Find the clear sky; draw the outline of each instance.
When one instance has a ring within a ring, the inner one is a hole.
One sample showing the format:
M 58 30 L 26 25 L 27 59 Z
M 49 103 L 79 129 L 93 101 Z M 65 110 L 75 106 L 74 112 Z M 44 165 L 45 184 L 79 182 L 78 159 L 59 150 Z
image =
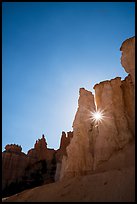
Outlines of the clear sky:
M 25 153 L 33 147 L 36 140 L 44 133 L 49 147 L 50 148 L 59 149 L 61 133 L 72 130 L 72 125 L 78 104 L 79 88 L 83 87 L 89 90 L 93 91 L 93 86 L 101 81 L 107 80 L 120 76 L 123 80 L 127 75 L 120 63 L 121 52 L 120 47 L 124 40 L 135 35 L 135 3 L 120 2 L 114 3 L 95 2 L 82 3 L 84 2 L 74 3 L 22 2 L 14 3 L 2 3 L 2 150 L 4 150 L 5 145 L 13 143 L 21 145 Z

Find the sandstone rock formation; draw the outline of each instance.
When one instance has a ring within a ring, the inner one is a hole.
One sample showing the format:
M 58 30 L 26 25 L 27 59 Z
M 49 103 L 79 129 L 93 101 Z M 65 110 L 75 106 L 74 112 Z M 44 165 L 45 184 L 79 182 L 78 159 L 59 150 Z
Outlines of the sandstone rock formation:
M 135 87 L 133 82 L 131 78 L 131 77 L 130 73 L 122 82 L 121 89 L 122 87 L 123 95 L 124 105 L 127 119 L 130 131 L 132 132 L 132 135 L 135 135 Z
M 63 130 L 60 143 L 60 147 L 59 148 L 56 152 L 56 161 L 58 162 L 62 162 L 62 159 L 63 155 L 67 155 L 66 148 L 69 144 L 73 136 L 73 132 L 69 131 L 71 132 L 67 132 L 67 136 L 66 134 Z
M 29 150 L 27 154 L 23 154 L 25 153 L 21 152 L 22 149 L 21 146 L 10 144 L 12 145 L 6 145 L 5 150 L 2 154 L 2 186 L 3 194 L 6 195 L 6 193 L 15 193 L 17 190 L 41 184 L 44 182 L 53 182 L 56 168 L 56 162 L 54 162 L 55 153 L 55 149 L 49 149 L 48 150 L 46 141 L 44 135 L 42 135 L 42 138 L 35 142 L 34 149 Z
M 17 153 L 21 153 L 22 149 L 21 146 L 14 144 L 9 144 L 11 145 L 7 145 L 6 144 L 5 149 L 7 152 L 11 152 L 14 153 L 12 152 Z
M 129 127 L 127 111 L 126 110 L 125 104 L 128 100 L 124 97 L 124 95 L 122 87 L 123 82 L 120 77 L 116 78 L 109 81 L 102 82 L 99 84 L 95 85 L 95 98 L 97 106 L 97 109 L 103 110 L 103 113 L 104 117 L 101 123 L 98 124 L 98 134 L 95 141 L 94 146 L 94 169 L 96 169 L 98 164 L 103 161 L 104 161 L 108 160 L 113 153 L 117 150 L 121 149 L 133 139 L 133 130 Z M 133 106 L 133 102 L 134 98 L 130 98 L 131 101 L 132 99 L 132 108 Z M 129 92 L 131 89 L 130 87 Z
M 56 151 L 53 149 L 51 149 L 47 148 L 47 143 L 45 138 L 43 134 L 42 137 L 42 138 L 36 141 L 35 146 L 34 144 L 34 149 L 29 150 L 27 155 L 30 159 L 30 162 L 27 168 L 26 176 L 30 179 L 31 175 L 34 174 L 39 171 L 40 172 L 42 172 L 41 176 L 44 183 L 54 182 L 54 176 L 56 168 L 55 153 Z
M 127 73 L 130 73 L 132 80 L 132 81 L 135 85 L 135 37 L 131 37 L 133 38 L 130 38 L 124 41 L 121 46 L 120 51 L 122 51 L 121 62 L 122 65 Z
M 99 83 L 94 86 L 95 92 L 95 99 L 91 92 L 84 89 L 80 89 L 79 105 L 73 125 L 74 135 L 72 140 L 67 148 L 67 155 L 63 157 L 62 165 L 61 168 L 60 179 L 68 176 L 72 176 L 80 174 L 85 174 L 89 171 L 93 171 L 97 170 L 102 163 L 109 160 L 116 152 L 122 149 L 131 142 L 134 141 L 135 125 L 135 117 L 134 113 L 135 107 L 134 81 L 135 79 L 134 75 L 135 69 L 135 39 L 134 37 L 125 41 L 122 45 L 120 49 L 122 52 L 122 56 L 121 60 L 122 64 L 126 71 L 130 74 L 122 81 L 120 77 L 116 77 L 115 79 L 104 81 Z M 98 122 L 91 120 L 91 113 L 95 111 L 101 111 L 103 116 L 102 120 Z
M 23 149 L 20 146 L 11 144 L 12 145 L 6 145 L 5 149 L 6 149 L 2 154 L 2 190 L 3 190 L 12 183 L 17 181 L 19 182 L 24 173 L 24 171 L 28 163 L 28 159 L 26 154 L 20 151 Z
M 60 172 L 62 161 L 63 156 L 67 155 L 66 149 L 68 145 L 69 145 L 71 140 L 73 136 L 73 132 L 70 132 L 72 131 L 67 132 L 67 137 L 66 134 L 64 131 L 62 133 L 60 145 L 59 149 L 57 150 L 55 154 L 56 160 L 56 168 L 55 181 L 59 180 L 60 174 Z
M 43 134 L 42 137 L 43 138 L 36 140 L 35 146 L 34 144 L 34 149 L 29 150 L 27 154 L 28 154 L 29 157 L 31 157 L 35 158 L 35 161 L 45 160 L 49 161 L 52 160 L 54 153 L 55 155 L 55 151 L 56 150 L 47 148 L 47 143 Z
M 62 178 L 84 175 L 90 173 L 91 181 L 96 184 L 96 180 L 94 177 L 94 173 L 111 170 L 113 171 L 107 172 L 107 179 L 113 180 L 110 193 L 113 194 L 108 198 L 109 202 L 113 197 L 114 188 L 113 184 L 116 184 L 121 177 L 126 185 L 126 191 L 124 188 L 124 184 L 119 185 L 123 196 L 129 191 L 128 186 L 130 186 L 132 195 L 127 199 L 125 196 L 125 200 L 133 200 L 134 194 L 134 158 L 135 116 L 135 49 L 135 36 L 123 42 L 120 49 L 122 52 L 121 63 L 128 75 L 123 81 L 120 77 L 98 83 L 94 86 L 95 92 L 95 96 L 90 92 L 81 87 L 79 94 L 78 109 L 73 124 L 73 132 L 66 133 L 62 131 L 62 135 L 59 149 L 57 150 L 47 148 L 47 143 L 44 136 L 35 142 L 34 148 L 28 151 L 27 155 L 21 152 L 22 150 L 21 146 L 15 145 L 8 145 L 4 148 L 6 149 L 2 154 L 2 190 L 8 188 L 11 183 L 15 183 L 16 188 L 21 186 L 21 190 L 31 187 L 64 179 Z M 100 111 L 102 114 L 102 119 L 99 121 L 94 120 L 93 115 L 95 111 Z M 98 175 L 96 174 L 95 177 L 104 182 L 104 173 Z M 88 193 L 89 201 L 94 200 L 94 196 L 95 196 L 98 201 L 98 195 L 89 196 L 90 192 Z M 94 192 L 94 188 L 88 181 L 88 186 L 92 188 L 92 192 Z M 123 168 L 125 173 L 119 173 L 120 168 Z M 115 193 L 116 198 L 122 194 Z M 101 192 L 108 193 L 102 188 Z M 101 184 L 99 181 L 98 190 Z M 67 186 L 69 180 L 63 180 L 67 182 Z M 124 200 L 120 196 L 118 199 Z M 117 182 L 115 182 L 115 178 L 117 178 Z M 129 183 L 131 179 L 133 183 Z M 53 200 L 51 196 L 49 200 Z M 112 178 L 114 174 L 116 177 Z
M 66 155 L 66 148 L 70 141 L 73 135 L 73 132 L 68 132 L 67 134 L 67 138 L 65 132 L 63 132 L 60 145 L 60 148 L 57 150 L 47 148 L 47 143 L 45 138 L 42 134 L 42 138 L 37 140 L 35 144 L 34 143 L 34 148 L 29 150 L 27 154 L 21 152 L 22 150 L 21 146 L 13 144 L 9 145 L 6 145 L 5 150 L 2 154 L 2 192 L 3 196 L 11 195 L 25 189 L 46 183 L 54 182 L 55 178 L 56 167 L 61 163 L 63 155 Z
M 67 148 L 67 156 L 64 156 L 63 158 L 61 170 L 61 178 L 65 173 L 65 175 L 74 174 L 74 175 L 90 171 L 93 167 L 93 153 L 92 155 L 93 150 L 91 146 L 92 142 L 92 136 L 93 126 L 91 122 L 91 113 L 96 110 L 95 109 L 94 98 L 93 94 L 89 91 L 88 91 L 83 88 L 81 88 L 79 94 L 80 92 L 80 95 L 78 103 L 79 106 L 73 124 L 73 137 L 71 141 L 69 146 Z

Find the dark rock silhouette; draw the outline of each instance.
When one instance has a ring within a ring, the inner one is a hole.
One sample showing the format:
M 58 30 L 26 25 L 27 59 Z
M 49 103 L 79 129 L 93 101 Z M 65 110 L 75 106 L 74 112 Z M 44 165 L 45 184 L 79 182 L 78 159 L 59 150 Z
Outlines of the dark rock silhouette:
M 8 196 L 19 192 L 25 189 L 30 188 L 44 184 L 50 183 L 55 181 L 55 174 L 56 170 L 57 162 L 61 162 L 62 158 L 66 153 L 66 148 L 70 142 L 70 138 L 74 135 L 70 132 L 68 132 L 67 138 L 65 132 L 63 132 L 61 139 L 60 147 L 59 150 L 56 150 L 47 148 L 47 143 L 45 138 L 42 134 L 42 138 L 35 141 L 34 148 L 33 148 L 28 151 L 27 154 L 23 153 L 22 150 L 21 146 L 14 144 L 7 145 L 5 146 L 5 150 L 2 154 L 2 196 Z

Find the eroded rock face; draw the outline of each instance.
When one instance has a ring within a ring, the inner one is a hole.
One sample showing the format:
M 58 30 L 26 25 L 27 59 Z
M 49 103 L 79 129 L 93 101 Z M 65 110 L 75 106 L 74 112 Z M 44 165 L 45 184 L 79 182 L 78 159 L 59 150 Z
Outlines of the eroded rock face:
M 12 145 L 6 145 L 5 149 L 7 150 L 2 153 L 2 191 L 7 186 L 14 182 L 20 181 L 21 177 L 23 176 L 24 172 L 25 169 L 28 164 L 28 159 L 26 154 L 22 152 L 21 151 L 22 148 L 20 146 L 11 144 Z
M 73 138 L 67 148 L 67 156 L 64 155 L 61 168 L 60 179 L 61 179 L 67 176 L 73 176 L 79 174 L 81 174 L 98 169 L 99 165 L 107 161 L 118 151 L 134 140 L 135 114 L 135 102 L 134 85 L 135 79 L 134 75 L 135 69 L 135 38 L 130 38 L 123 43 L 120 49 L 122 53 L 121 61 L 122 65 L 129 74 L 126 78 L 122 81 L 120 77 L 116 77 L 115 79 L 104 81 L 94 86 L 95 92 L 95 103 L 94 105 L 94 98 L 91 92 L 87 91 L 84 89 L 80 89 L 80 94 L 78 111 L 77 111 L 73 125 L 74 132 L 73 134 Z M 96 104 L 96 111 L 102 111 L 103 117 L 102 121 L 98 122 L 90 120 L 90 113 L 95 110 L 95 105 Z
M 124 105 L 126 116 L 128 123 L 129 128 L 132 133 L 133 136 L 135 136 L 135 87 L 130 74 L 122 81 L 121 89 L 122 88 L 123 95 Z
M 121 63 L 124 68 L 126 72 L 130 74 L 132 79 L 133 83 L 135 83 L 135 37 L 131 37 L 133 38 L 130 38 L 124 41 L 121 46 L 120 51 L 122 51 L 121 62 Z
M 12 152 L 17 153 L 21 153 L 22 149 L 21 146 L 14 144 L 9 144 L 11 145 L 7 145 L 6 144 L 5 149 L 7 152 L 11 152 L 14 153 Z
M 66 148 L 70 142 L 70 141 L 73 136 L 73 131 L 72 133 L 71 131 L 67 133 L 67 137 L 65 132 L 63 132 L 60 145 L 60 148 L 57 150 L 47 148 L 47 143 L 45 138 L 42 134 L 42 138 L 37 140 L 35 144 L 34 143 L 34 148 L 29 150 L 27 154 L 23 154 L 21 146 L 13 144 L 9 145 L 6 145 L 5 150 L 2 154 L 2 192 L 3 196 L 8 196 L 16 193 L 28 188 L 32 188 L 36 186 L 41 185 L 46 183 L 50 183 L 55 181 L 55 176 L 56 168 L 59 168 L 59 164 L 61 164 L 62 159 L 63 155 L 66 155 Z
M 48 161 L 49 159 L 49 161 L 52 160 L 54 153 L 55 155 L 55 151 L 56 150 L 47 148 L 47 143 L 45 138 L 43 134 L 42 137 L 43 138 L 36 140 L 35 146 L 34 144 L 34 149 L 29 150 L 27 154 L 30 158 L 31 157 L 35 158 L 35 161 L 46 160 Z
M 121 149 L 133 139 L 133 132 L 129 126 L 129 121 L 127 117 L 128 117 L 125 105 L 128 101 L 124 96 L 123 90 L 122 87 L 123 81 L 121 81 L 120 77 L 115 78 L 109 81 L 102 82 L 94 87 L 95 89 L 95 98 L 97 106 L 97 109 L 103 110 L 103 115 L 104 117 L 102 121 L 97 125 L 98 133 L 94 145 L 94 168 L 95 170 L 100 162 L 108 160 L 110 158 L 114 151 Z M 126 91 L 128 91 L 128 88 L 126 88 Z M 128 108 L 131 109 L 131 107 Z
M 73 132 L 69 131 L 71 132 L 67 132 L 67 136 L 66 134 L 63 130 L 60 143 L 60 147 L 59 148 L 56 152 L 56 161 L 58 162 L 62 162 L 62 159 L 63 155 L 67 155 L 66 148 L 69 144 L 73 136 Z
M 121 49 L 122 53 L 121 61 L 122 65 L 129 74 L 123 81 L 118 77 L 109 81 L 102 82 L 99 84 L 95 85 L 95 98 L 98 109 L 104 110 L 104 116 L 106 117 L 102 123 L 98 125 L 98 136 L 95 143 L 95 148 L 94 156 L 95 154 L 94 163 L 94 168 L 96 169 L 99 163 L 102 161 L 108 160 L 115 151 L 121 149 L 127 144 L 134 139 L 135 131 L 135 91 L 134 87 L 135 81 L 135 37 L 128 39 L 122 43 Z
M 61 174 L 60 178 L 61 178 L 65 175 L 66 176 L 73 175 L 77 175 L 81 173 L 90 171 L 93 167 L 92 146 L 91 148 L 92 138 L 92 132 L 93 126 L 91 123 L 91 112 L 96 110 L 95 109 L 94 98 L 93 94 L 89 91 L 88 91 L 81 87 L 80 91 L 80 95 L 78 103 L 79 106 L 73 123 L 73 137 L 71 140 L 70 144 L 67 148 L 67 156 L 64 156 L 63 158 L 61 170 Z
M 62 161 L 63 156 L 67 156 L 67 154 L 66 149 L 68 145 L 69 145 L 71 140 L 73 136 L 73 132 L 69 131 L 69 133 L 68 131 L 66 136 L 66 134 L 63 130 L 61 138 L 60 147 L 56 152 L 55 154 L 56 160 L 56 164 L 57 162 L 56 166 L 55 181 L 59 180 L 61 167 Z
M 54 181 L 54 178 L 56 167 L 55 152 L 57 152 L 53 149 L 51 149 L 47 148 L 47 143 L 45 138 L 43 134 L 42 137 L 43 138 L 36 140 L 36 142 L 33 149 L 29 150 L 27 155 L 30 160 L 29 165 L 28 165 L 25 173 L 25 177 L 27 177 L 27 180 L 33 180 L 32 175 L 35 175 L 35 177 L 41 177 L 41 181 L 38 182 L 49 183 Z
M 20 189 L 24 190 L 28 187 L 32 187 L 36 186 L 45 182 L 49 183 L 54 181 L 54 177 L 56 168 L 55 154 L 55 150 L 47 148 L 47 144 L 44 135 L 42 135 L 42 138 L 35 142 L 34 149 L 29 150 L 27 154 L 27 155 L 20 151 L 22 150 L 21 146 L 10 144 L 12 145 L 6 145 L 5 149 L 6 149 L 2 154 L 2 186 L 3 194 L 6 195 L 6 193 L 15 193 Z
M 47 143 L 44 135 L 35 143 L 34 148 L 28 151 L 27 155 L 22 152 L 21 146 L 15 145 L 6 145 L 5 150 L 2 154 L 2 189 L 7 187 L 14 182 L 17 188 L 20 181 L 21 189 L 22 190 L 26 189 L 30 183 L 34 185 L 33 187 L 44 182 L 48 183 L 65 177 L 86 174 L 92 171 L 95 171 L 99 169 L 105 169 L 103 165 L 105 162 L 105 167 L 107 166 L 106 161 L 112 163 L 113 168 L 119 165 L 116 160 L 113 162 L 116 152 L 122 150 L 122 166 L 125 166 L 125 159 L 126 155 L 123 150 L 130 142 L 134 143 L 135 129 L 135 87 L 134 89 L 135 82 L 135 78 L 134 74 L 135 70 L 135 53 L 134 49 L 135 38 L 131 38 L 125 41 L 124 41 L 120 49 L 122 53 L 121 61 L 122 65 L 129 74 L 123 81 L 120 77 L 110 80 L 104 81 L 94 86 L 95 92 L 95 96 L 90 92 L 81 87 L 79 94 L 78 109 L 73 124 L 73 132 L 67 132 L 69 133 L 62 132 L 60 147 L 57 151 L 47 148 Z M 103 119 L 99 122 L 92 120 L 92 113 L 98 110 L 102 111 Z M 11 186 L 11 190 L 13 186 Z

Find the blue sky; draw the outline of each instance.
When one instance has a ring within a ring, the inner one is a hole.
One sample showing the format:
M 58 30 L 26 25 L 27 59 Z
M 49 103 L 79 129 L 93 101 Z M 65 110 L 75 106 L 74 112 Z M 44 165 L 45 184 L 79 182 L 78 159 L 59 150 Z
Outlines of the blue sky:
M 44 133 L 49 147 L 50 148 L 59 149 L 60 139 L 62 131 L 68 131 L 72 130 L 72 125 L 78 104 L 79 88 L 84 87 L 89 90 L 93 91 L 93 87 L 96 83 L 119 76 L 123 79 L 127 75 L 121 65 L 120 62 L 121 53 L 119 49 L 124 40 L 135 35 L 135 3 L 119 2 L 112 3 L 96 2 L 98 3 L 89 2 L 85 3 L 81 2 L 50 3 L 46 2 L 6 2 L 2 4 L 2 150 L 4 150 L 5 145 L 13 143 L 21 145 L 25 153 L 33 147 L 36 140 Z

